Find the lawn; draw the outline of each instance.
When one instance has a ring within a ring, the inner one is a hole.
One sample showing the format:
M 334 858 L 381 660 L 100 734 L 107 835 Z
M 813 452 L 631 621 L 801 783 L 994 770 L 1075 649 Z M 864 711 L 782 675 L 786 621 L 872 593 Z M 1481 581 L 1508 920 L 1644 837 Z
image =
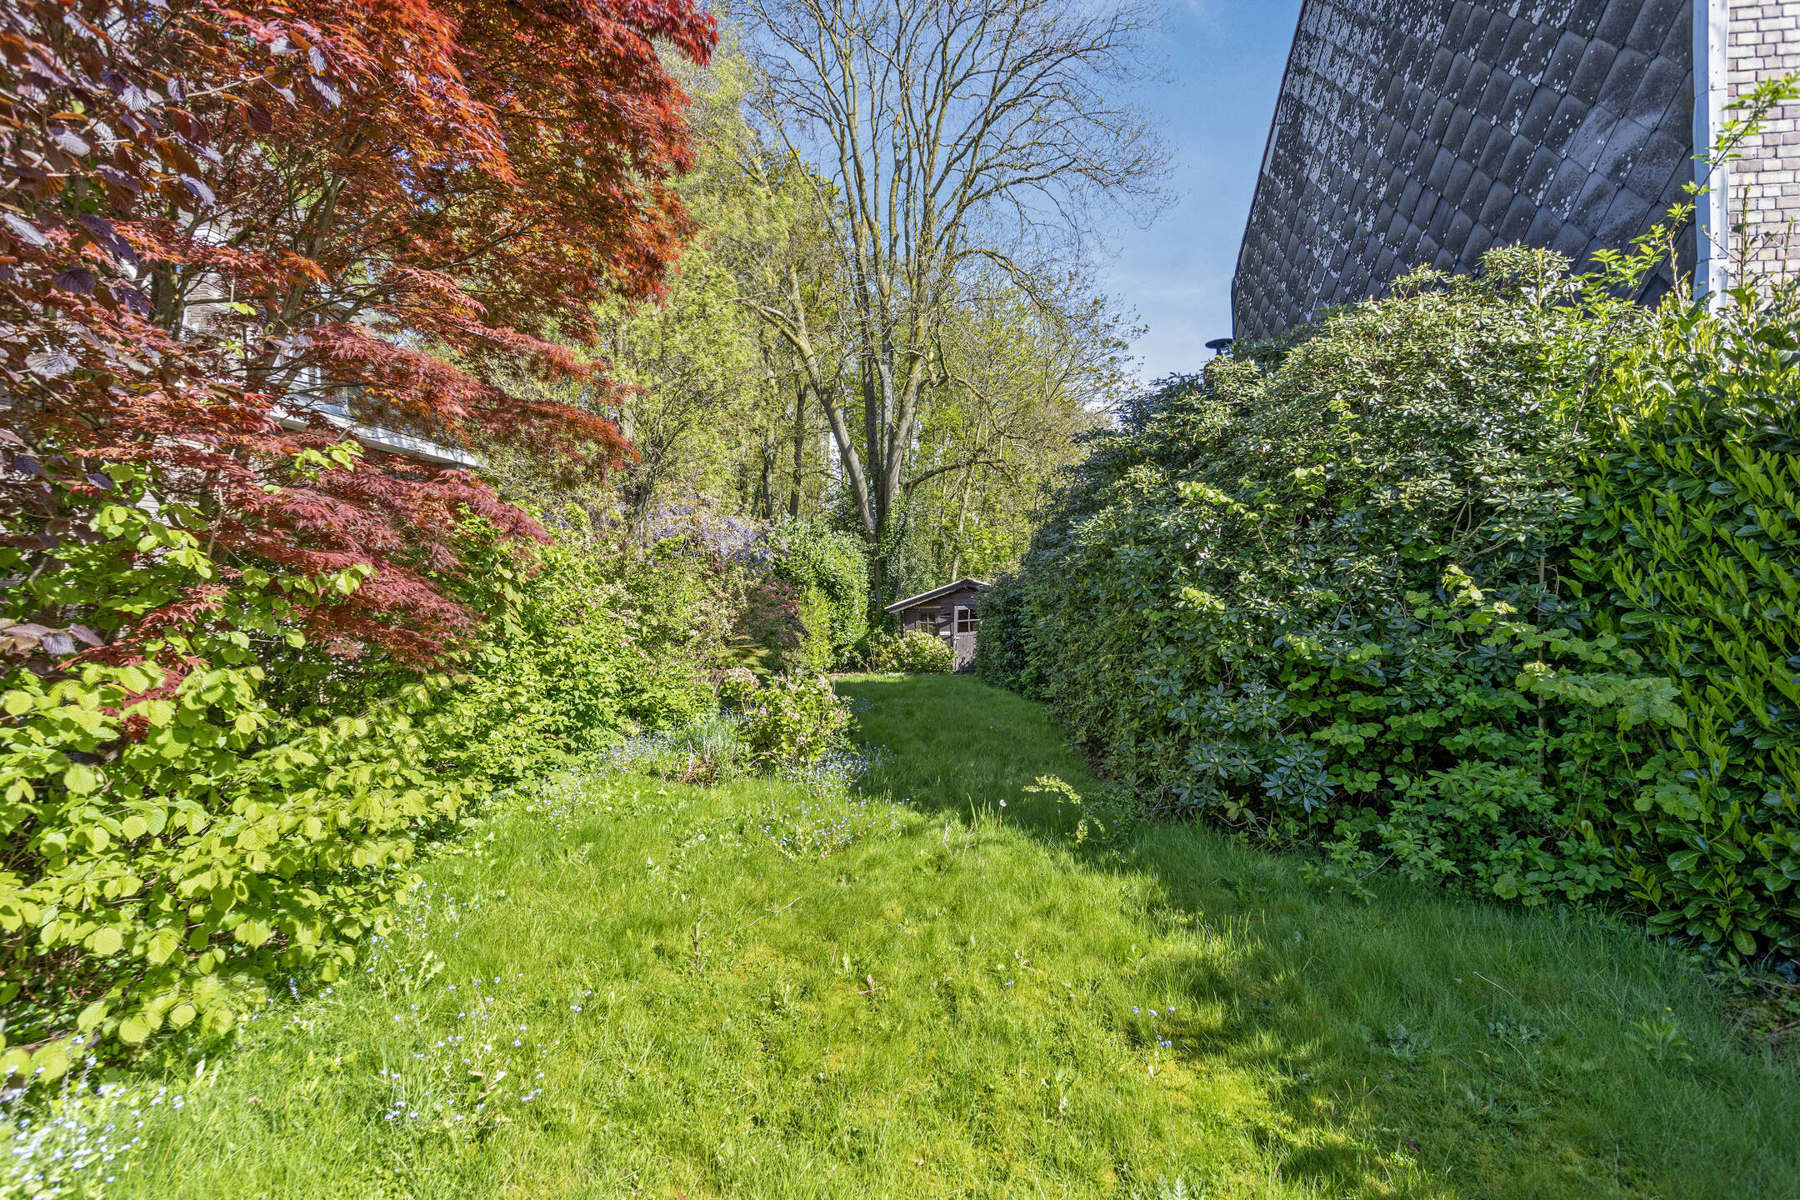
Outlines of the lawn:
M 840 686 L 860 708 L 860 738 L 880 749 L 861 798 L 823 795 L 789 783 L 744 780 L 708 790 L 592 771 L 564 773 L 497 809 L 469 842 L 429 864 L 416 901 L 360 977 L 270 1006 L 231 1053 L 169 1061 L 110 1118 L 140 1139 L 109 1195 L 157 1197 L 1062 1197 L 1800 1197 L 1800 1068 L 1744 1049 L 1707 983 L 1639 934 L 1556 913 L 1517 914 L 1379 880 L 1363 900 L 1308 885 L 1300 861 L 1237 848 L 1195 827 L 1090 822 L 1078 839 L 1078 807 L 1024 786 L 1052 772 L 1091 797 L 1094 783 L 1034 705 L 966 678 L 864 678 Z

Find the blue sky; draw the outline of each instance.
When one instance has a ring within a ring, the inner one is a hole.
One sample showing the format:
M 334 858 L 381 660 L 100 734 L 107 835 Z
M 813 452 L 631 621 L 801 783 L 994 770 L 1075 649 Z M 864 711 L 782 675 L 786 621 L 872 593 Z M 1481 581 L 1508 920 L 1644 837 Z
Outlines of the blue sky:
M 1102 263 L 1101 284 L 1121 306 L 1134 311 L 1148 330 L 1135 346 L 1144 379 L 1198 369 L 1210 355 L 1203 343 L 1231 332 L 1229 294 L 1230 282 L 1301 0 L 1165 0 L 1163 30 L 1150 47 L 1152 62 L 1165 77 L 1147 86 L 1139 98 L 1170 152 L 1172 169 L 1165 186 L 1176 198 L 1147 231 L 1128 225 L 1111 236 L 1117 257 Z

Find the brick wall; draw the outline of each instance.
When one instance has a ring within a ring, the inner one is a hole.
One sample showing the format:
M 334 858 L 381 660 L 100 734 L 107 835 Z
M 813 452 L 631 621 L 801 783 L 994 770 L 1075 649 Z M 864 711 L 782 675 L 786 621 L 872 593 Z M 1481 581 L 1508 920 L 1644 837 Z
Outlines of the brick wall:
M 1790 104 L 1774 112 L 1761 135 L 1744 146 L 1740 160 L 1732 165 L 1729 203 L 1733 225 L 1744 226 L 1739 252 L 1747 257 L 1752 270 L 1780 276 L 1800 277 L 1800 182 L 1800 104 Z M 1760 80 L 1775 78 L 1800 70 L 1800 0 L 1731 0 L 1728 48 L 1731 93 L 1735 99 Z

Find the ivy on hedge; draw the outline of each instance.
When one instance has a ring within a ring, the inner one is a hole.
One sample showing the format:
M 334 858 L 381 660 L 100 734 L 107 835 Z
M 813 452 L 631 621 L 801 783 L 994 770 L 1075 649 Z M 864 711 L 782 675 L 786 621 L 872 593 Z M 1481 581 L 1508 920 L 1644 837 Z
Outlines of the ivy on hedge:
M 848 664 L 852 651 L 867 632 L 869 603 L 866 550 L 859 536 L 815 522 L 789 520 L 771 528 L 768 539 L 774 554 L 772 567 L 776 576 L 794 585 L 800 592 L 800 613 L 804 651 L 802 666 L 817 672 Z

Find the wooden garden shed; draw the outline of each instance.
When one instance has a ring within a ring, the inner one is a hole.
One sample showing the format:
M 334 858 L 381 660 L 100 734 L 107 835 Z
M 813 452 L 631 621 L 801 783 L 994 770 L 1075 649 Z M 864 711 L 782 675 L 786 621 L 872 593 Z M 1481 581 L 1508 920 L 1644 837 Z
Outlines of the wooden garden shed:
M 989 583 L 973 578 L 964 578 L 935 589 L 898 601 L 884 610 L 897 616 L 903 632 L 918 630 L 942 638 L 952 647 L 955 658 L 955 669 L 960 672 L 972 670 L 975 658 L 981 595 L 991 587 Z

